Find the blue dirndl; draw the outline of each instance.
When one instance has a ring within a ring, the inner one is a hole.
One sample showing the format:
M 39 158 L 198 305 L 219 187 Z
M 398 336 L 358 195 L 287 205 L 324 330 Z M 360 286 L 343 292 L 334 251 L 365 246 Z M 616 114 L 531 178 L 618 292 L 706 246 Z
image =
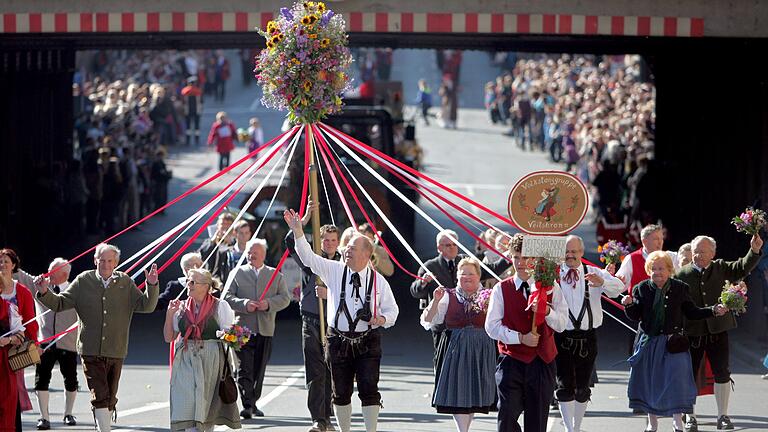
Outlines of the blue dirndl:
M 680 353 L 669 353 L 666 348 L 667 336 L 663 335 L 649 337 L 643 334 L 636 343 L 634 353 L 628 360 L 631 366 L 628 389 L 629 407 L 635 409 L 639 409 L 647 413 L 662 416 L 669 416 L 679 413 L 692 414 L 697 392 L 692 371 L 691 355 L 688 351 Z
M 496 357 L 496 351 L 494 343 L 488 336 L 483 328 L 466 327 L 451 330 L 450 338 L 445 354 L 433 398 L 433 404 L 439 413 L 455 414 L 460 413 L 487 413 L 494 402 L 496 393 L 495 375 Z

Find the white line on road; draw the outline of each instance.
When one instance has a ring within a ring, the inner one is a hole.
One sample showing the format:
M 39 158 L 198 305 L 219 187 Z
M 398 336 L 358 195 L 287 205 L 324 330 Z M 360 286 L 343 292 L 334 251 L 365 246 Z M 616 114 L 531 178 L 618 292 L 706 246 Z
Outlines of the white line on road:
M 284 392 L 300 378 L 304 376 L 304 367 L 302 367 L 294 372 L 279 385 L 268 394 L 257 401 L 257 408 L 262 409 Z M 146 412 L 164 409 L 168 408 L 170 406 L 169 402 L 153 402 L 140 407 L 118 412 L 119 417 L 126 417 Z M 215 429 L 218 430 L 227 430 L 227 428 L 222 429 Z

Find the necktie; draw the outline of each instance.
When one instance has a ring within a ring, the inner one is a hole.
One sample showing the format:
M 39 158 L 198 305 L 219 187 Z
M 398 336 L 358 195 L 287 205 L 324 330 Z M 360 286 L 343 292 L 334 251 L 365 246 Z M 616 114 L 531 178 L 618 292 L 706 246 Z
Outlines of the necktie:
M 456 274 L 455 263 L 453 260 L 449 260 L 451 261 L 448 261 L 448 267 L 452 282 L 453 282 L 454 286 L 456 286 Z
M 572 285 L 575 290 L 576 287 L 576 283 L 579 279 L 579 275 L 577 270 L 575 269 L 569 269 L 564 280 L 570 285 Z
M 60 287 L 58 286 L 53 286 L 53 288 L 52 289 L 55 294 L 59 294 L 60 292 Z
M 523 281 L 520 286 L 520 287 L 522 290 L 526 299 L 528 299 L 528 298 L 530 294 L 530 287 L 527 281 Z
M 351 276 L 351 280 L 353 287 L 353 298 L 360 298 L 360 290 L 361 284 L 360 275 L 357 273 L 353 273 Z

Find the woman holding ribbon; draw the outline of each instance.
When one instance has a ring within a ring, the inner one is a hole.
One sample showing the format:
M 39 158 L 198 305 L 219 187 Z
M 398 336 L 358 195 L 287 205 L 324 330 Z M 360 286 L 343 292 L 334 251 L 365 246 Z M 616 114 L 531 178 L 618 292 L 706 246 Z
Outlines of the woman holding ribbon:
M 234 312 L 227 302 L 218 300 L 211 295 L 211 291 L 218 288 L 218 284 L 207 270 L 194 268 L 187 271 L 187 287 L 190 296 L 186 301 L 172 300 L 167 309 L 164 331 L 164 339 L 169 343 L 178 337 L 175 356 L 173 361 L 170 389 L 170 414 L 172 431 L 212 431 L 215 425 L 224 425 L 233 429 L 241 429 L 236 403 L 226 404 L 220 399 L 218 389 L 222 372 L 228 359 L 217 334 L 218 330 L 224 330 L 233 325 L 235 318 Z
M 0 276 L 3 280 L 3 286 L 0 296 L 4 300 L 16 306 L 23 323 L 26 323 L 23 335 L 27 338 L 36 342 L 38 334 L 38 323 L 34 319 L 36 315 L 34 300 L 30 290 L 26 286 L 12 278 L 14 273 L 19 269 L 20 261 L 17 254 L 10 248 L 0 249 Z M 32 405 L 26 387 L 24 379 L 24 369 L 15 372 L 17 384 L 18 402 L 21 412 L 32 410 Z
M 11 370 L 8 360 L 8 352 L 11 346 L 20 344 L 23 339 L 23 330 L 21 318 L 15 305 L 0 297 L 0 388 L 4 389 L 4 393 L 0 398 L 0 432 L 7 432 L 21 430 L 20 413 L 18 406 L 18 394 L 16 373 Z M 5 291 L 6 281 L 4 277 L 0 279 L 0 289 Z
M 665 251 L 655 251 L 646 258 L 645 269 L 650 278 L 634 286 L 631 295 L 622 299 L 627 317 L 635 321 L 640 321 L 639 333 L 634 348 L 634 354 L 628 359 L 631 366 L 628 390 L 629 407 L 648 413 L 647 432 L 655 432 L 658 427 L 658 416 L 673 416 L 674 431 L 683 431 L 682 413 L 691 414 L 697 393 L 693 376 L 687 336 L 683 335 L 683 317 L 690 320 L 704 319 L 725 314 L 728 308 L 720 304 L 705 308 L 699 308 L 691 301 L 688 284 L 670 277 L 673 271 L 673 260 Z
M 470 257 L 461 259 L 457 266 L 458 286 L 454 289 L 436 288 L 432 302 L 422 313 L 421 323 L 428 331 L 444 323 L 447 330 L 442 334 L 438 347 L 436 374 L 436 386 L 432 403 L 438 413 L 452 414 L 458 431 L 463 432 L 468 431 L 475 413 L 488 413 L 495 400 L 495 361 L 496 353 L 494 343 L 484 330 L 488 301 L 490 297 L 490 290 L 481 290 L 480 278 L 481 272 L 480 261 Z

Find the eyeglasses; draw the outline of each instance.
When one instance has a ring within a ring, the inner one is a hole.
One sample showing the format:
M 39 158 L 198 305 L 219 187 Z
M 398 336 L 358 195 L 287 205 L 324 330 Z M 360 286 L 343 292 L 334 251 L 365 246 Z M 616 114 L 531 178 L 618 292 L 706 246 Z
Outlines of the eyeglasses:
M 188 279 L 186 282 L 187 285 L 191 285 L 189 284 L 196 285 L 211 285 L 208 283 L 197 282 L 191 279 Z

